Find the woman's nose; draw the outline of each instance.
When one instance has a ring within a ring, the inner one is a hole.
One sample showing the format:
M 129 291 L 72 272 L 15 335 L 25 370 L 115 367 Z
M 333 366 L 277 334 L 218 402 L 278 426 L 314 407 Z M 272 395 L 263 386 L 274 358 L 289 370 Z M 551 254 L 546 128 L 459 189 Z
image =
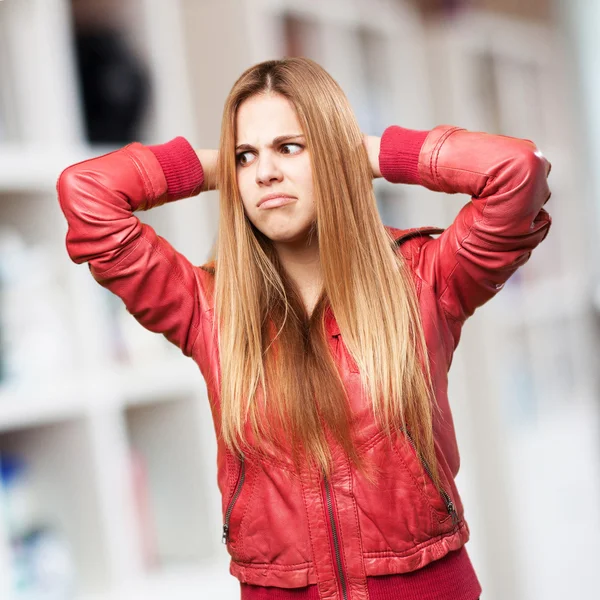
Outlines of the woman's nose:
M 268 184 L 272 182 L 281 180 L 282 175 L 276 160 L 267 153 L 261 156 L 257 159 L 256 182 L 258 184 Z

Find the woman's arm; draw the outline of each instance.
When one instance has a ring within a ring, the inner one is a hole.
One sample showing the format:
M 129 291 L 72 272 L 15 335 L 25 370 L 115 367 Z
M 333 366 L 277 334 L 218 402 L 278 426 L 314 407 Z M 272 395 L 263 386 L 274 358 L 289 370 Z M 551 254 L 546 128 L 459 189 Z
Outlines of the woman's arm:
M 218 156 L 218 150 L 208 149 L 197 149 L 195 151 L 204 171 L 204 180 L 200 189 L 201 192 L 215 190 L 217 190 L 216 171 Z
M 446 314 L 452 323 L 457 344 L 462 323 L 480 306 L 496 294 L 516 269 L 526 263 L 535 247 L 545 238 L 551 225 L 550 215 L 542 208 L 551 196 L 547 180 L 551 165 L 532 141 L 479 132 L 444 125 L 427 132 L 415 131 L 393 126 L 386 129 L 380 141 L 379 168 L 388 181 L 420 184 L 432 190 L 450 193 L 464 193 L 471 196 L 471 201 L 464 205 L 451 225 L 436 239 L 427 237 L 417 250 L 415 262 L 418 275 L 433 287 Z
M 379 159 L 381 139 L 380 137 L 363 134 L 363 142 L 367 152 L 372 172 L 373 179 L 383 177 L 379 166 Z
M 88 262 L 89 269 L 98 283 L 120 297 L 131 314 L 147 329 L 164 334 L 167 339 L 178 346 L 187 356 L 191 356 L 199 333 L 202 313 L 209 307 L 205 287 L 207 273 L 194 266 L 151 227 L 142 223 L 133 213 L 138 210 L 144 210 L 199 193 L 205 181 L 203 169 L 196 153 L 184 138 L 176 138 L 168 143 L 150 147 L 134 143 L 114 152 L 70 166 L 61 173 L 57 185 L 59 203 L 68 223 L 66 245 L 69 256 L 77 264 Z

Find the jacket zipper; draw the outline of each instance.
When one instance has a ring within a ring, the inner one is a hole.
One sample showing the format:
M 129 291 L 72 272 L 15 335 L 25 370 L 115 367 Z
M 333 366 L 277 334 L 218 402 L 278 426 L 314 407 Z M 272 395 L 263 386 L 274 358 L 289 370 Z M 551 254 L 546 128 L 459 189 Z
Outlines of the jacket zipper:
M 458 523 L 458 517 L 455 506 L 450 497 L 448 493 L 442 488 L 441 491 L 441 496 L 446 506 L 447 511 L 451 516 L 454 527 L 456 527 Z M 411 436 L 407 429 L 402 428 L 406 434 L 408 438 L 410 443 L 432 481 L 433 481 L 433 477 L 430 469 L 426 461 L 421 456 L 417 451 L 415 445 Z
M 242 487 L 244 482 L 245 474 L 245 468 L 244 455 L 242 454 L 240 458 L 241 462 L 241 467 L 236 488 L 227 508 L 225 516 L 225 522 L 223 526 L 222 543 L 226 544 L 228 540 L 229 532 L 229 522 L 231 513 L 236 502 L 241 492 Z
M 343 600 L 347 600 L 347 593 L 346 580 L 342 564 L 341 554 L 338 534 L 333 508 L 329 483 L 326 477 L 324 477 L 324 484 L 326 495 L 326 499 L 330 522 L 333 539 L 334 549 L 339 579 L 342 592 Z

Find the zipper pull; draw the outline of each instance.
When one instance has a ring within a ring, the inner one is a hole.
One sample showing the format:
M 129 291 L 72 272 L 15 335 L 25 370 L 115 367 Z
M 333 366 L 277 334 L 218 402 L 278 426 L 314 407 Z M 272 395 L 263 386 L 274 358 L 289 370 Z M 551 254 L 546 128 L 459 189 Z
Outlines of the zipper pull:
M 226 544 L 227 542 L 229 528 L 227 524 L 226 523 L 223 527 L 222 543 Z
M 453 503 L 449 498 L 447 501 L 447 509 L 448 511 L 451 515 L 454 526 L 458 525 L 458 516 L 456 512 L 455 507 Z

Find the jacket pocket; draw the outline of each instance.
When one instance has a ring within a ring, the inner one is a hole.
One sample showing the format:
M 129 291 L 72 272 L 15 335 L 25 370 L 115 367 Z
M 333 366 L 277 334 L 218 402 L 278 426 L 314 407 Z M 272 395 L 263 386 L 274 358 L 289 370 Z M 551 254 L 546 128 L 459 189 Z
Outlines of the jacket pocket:
M 450 519 L 453 527 L 457 526 L 459 521 L 458 507 L 456 506 L 451 497 L 452 491 L 446 480 L 441 464 L 439 466 L 439 470 L 441 485 L 441 490 L 438 491 L 433 482 L 431 470 L 427 462 L 421 455 L 417 453 L 413 439 L 408 430 L 402 429 L 411 447 L 414 457 L 418 459 L 423 471 L 419 479 L 423 484 L 424 491 L 431 500 L 432 509 L 438 513 L 440 523 L 445 523 Z M 396 452 L 399 451 L 396 446 Z M 441 498 L 442 504 L 439 501 Z
M 358 472 L 353 470 L 353 489 L 365 553 L 392 553 L 399 554 L 413 550 L 416 545 L 428 542 L 433 538 L 450 532 L 457 526 L 458 520 L 453 501 L 446 489 L 445 476 L 442 481 L 449 500 L 438 492 L 422 463 L 418 458 L 407 438 L 401 433 L 392 436 L 391 446 L 386 435 L 381 433 L 367 444 L 367 448 L 362 451 L 366 460 L 376 466 L 378 473 L 373 484 Z
M 225 506 L 222 541 L 227 544 L 228 551 L 234 560 L 241 563 L 267 565 L 297 566 L 311 562 L 311 549 L 306 512 L 301 483 L 284 465 L 275 459 L 271 462 L 262 460 L 253 454 L 247 454 L 239 459 L 238 474 L 229 499 Z

